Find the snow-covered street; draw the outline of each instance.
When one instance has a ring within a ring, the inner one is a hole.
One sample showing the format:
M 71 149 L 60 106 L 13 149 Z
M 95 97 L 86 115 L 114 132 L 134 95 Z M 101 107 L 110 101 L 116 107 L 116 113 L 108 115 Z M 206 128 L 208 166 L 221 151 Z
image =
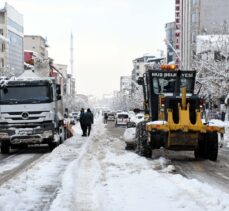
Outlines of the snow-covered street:
M 179 174 L 174 174 L 174 167 L 169 160 L 163 157 L 155 159 L 148 159 L 141 157 L 130 151 L 125 151 L 125 144 L 122 139 L 123 129 L 117 129 L 116 135 L 112 136 L 107 125 L 103 124 L 100 118 L 94 123 L 91 137 L 81 137 L 81 133 L 78 123 L 74 128 L 75 133 L 73 137 L 69 139 L 50 153 L 45 154 L 35 161 L 30 167 L 19 173 L 4 183 L 0 187 L 0 210 L 4 211 L 15 210 L 64 210 L 68 211 L 77 210 L 117 211 L 158 210 L 188 210 L 197 211 L 208 210 L 212 211 L 223 210 L 229 210 L 229 195 L 221 190 L 207 183 L 204 183 L 195 179 L 188 179 Z M 20 156 L 18 161 L 13 161 L 10 158 L 0 165 L 1 172 L 14 168 L 25 160 L 30 155 Z

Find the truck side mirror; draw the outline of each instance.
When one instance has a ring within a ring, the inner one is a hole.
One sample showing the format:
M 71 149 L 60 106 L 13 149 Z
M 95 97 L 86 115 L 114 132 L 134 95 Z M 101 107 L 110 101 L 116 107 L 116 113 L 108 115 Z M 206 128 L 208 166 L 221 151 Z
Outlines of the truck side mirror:
M 61 86 L 58 84 L 56 84 L 56 96 L 57 100 L 61 100 Z
M 3 89 L 4 94 L 7 94 L 8 92 L 8 90 L 5 86 Z
M 56 93 L 57 95 L 61 95 L 61 88 L 59 84 L 56 84 Z
M 144 85 L 144 81 L 143 77 L 139 77 L 137 80 L 138 85 Z

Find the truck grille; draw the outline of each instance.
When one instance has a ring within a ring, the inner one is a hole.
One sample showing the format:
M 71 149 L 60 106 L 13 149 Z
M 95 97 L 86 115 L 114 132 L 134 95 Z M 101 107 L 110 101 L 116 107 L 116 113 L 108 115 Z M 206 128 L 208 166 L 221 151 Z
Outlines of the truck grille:
M 12 117 L 9 119 L 14 120 L 25 120 L 21 117 Z M 30 117 L 26 120 L 35 120 L 41 118 L 39 117 Z
M 42 117 L 42 119 L 45 118 L 46 114 L 45 113 L 49 111 L 30 111 L 26 112 L 28 111 L 22 112 L 22 111 L 20 112 L 3 112 L 1 113 L 6 120 L 10 122 L 7 123 L 12 123 L 14 121 L 22 122 L 29 121 L 34 121 L 32 120 L 37 121 L 35 120 L 39 121 Z
M 24 112 L 7 112 L 8 115 L 20 115 Z M 43 112 L 41 111 L 31 111 L 26 113 L 30 114 L 40 114 Z

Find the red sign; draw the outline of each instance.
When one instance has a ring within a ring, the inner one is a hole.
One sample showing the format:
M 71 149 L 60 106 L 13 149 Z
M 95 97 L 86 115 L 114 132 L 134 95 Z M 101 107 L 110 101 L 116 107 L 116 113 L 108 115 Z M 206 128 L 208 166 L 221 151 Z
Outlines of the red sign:
M 25 50 L 24 55 L 24 62 L 29 64 L 34 65 L 33 54 L 32 52 L 26 52 Z
M 181 22 L 182 18 L 181 20 L 182 12 L 182 1 L 184 0 L 176 0 L 175 3 L 175 44 L 176 54 L 177 52 L 176 58 L 175 60 L 177 65 L 180 66 L 180 53 L 181 37 L 181 28 L 182 20 Z

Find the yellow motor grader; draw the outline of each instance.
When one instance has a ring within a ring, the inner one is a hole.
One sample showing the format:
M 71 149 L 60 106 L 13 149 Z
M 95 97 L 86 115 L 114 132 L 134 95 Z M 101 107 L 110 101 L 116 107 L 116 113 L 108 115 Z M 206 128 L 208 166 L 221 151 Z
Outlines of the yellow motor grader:
M 136 152 L 141 155 L 147 157 L 152 157 L 152 149 L 158 149 L 162 147 L 171 150 L 179 150 L 194 151 L 195 158 L 200 158 L 209 159 L 213 161 L 217 161 L 218 151 L 218 133 L 224 133 L 224 127 L 212 126 L 206 121 L 203 121 L 204 105 L 204 101 L 198 94 L 194 94 L 195 80 L 196 72 L 192 71 L 176 70 L 175 65 L 163 65 L 161 69 L 153 69 L 147 68 L 145 74 L 138 79 L 138 84 L 143 86 L 144 98 L 145 121 L 138 124 L 136 130 Z

